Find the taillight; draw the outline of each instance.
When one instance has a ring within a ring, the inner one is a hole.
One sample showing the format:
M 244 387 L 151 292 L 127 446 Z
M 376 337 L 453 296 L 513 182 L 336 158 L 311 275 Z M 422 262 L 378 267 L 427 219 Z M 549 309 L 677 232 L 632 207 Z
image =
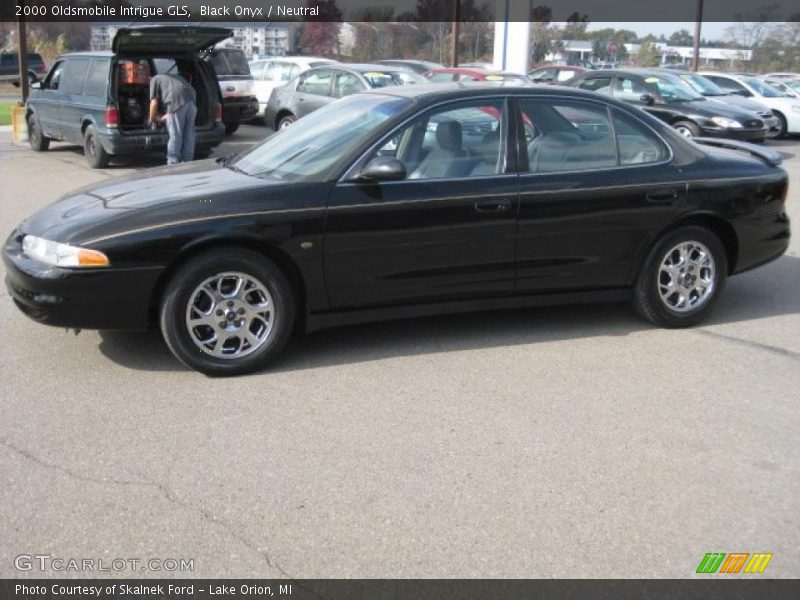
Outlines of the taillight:
M 214 121 L 217 122 L 222 122 L 222 108 L 221 104 L 217 104 L 215 105 L 214 114 Z
M 117 128 L 119 125 L 119 113 L 118 108 L 114 105 L 110 105 L 106 108 L 104 116 L 105 126 L 108 128 Z

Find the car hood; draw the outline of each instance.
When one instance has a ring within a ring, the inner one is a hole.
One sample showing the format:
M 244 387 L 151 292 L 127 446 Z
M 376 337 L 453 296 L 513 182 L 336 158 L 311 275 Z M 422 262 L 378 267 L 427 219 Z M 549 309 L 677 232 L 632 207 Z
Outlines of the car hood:
M 737 107 L 744 110 L 761 113 L 770 109 L 762 103 L 735 94 L 731 94 L 726 96 L 713 96 L 707 97 L 707 100 L 711 102 L 716 102 Z
M 166 224 L 282 207 L 282 200 L 278 191 L 302 185 L 249 176 L 222 166 L 212 159 L 175 166 L 144 170 L 131 175 L 115 178 L 75 190 L 31 216 L 19 226 L 19 233 L 36 235 L 60 242 L 78 245 L 97 239 L 143 228 L 162 226 Z

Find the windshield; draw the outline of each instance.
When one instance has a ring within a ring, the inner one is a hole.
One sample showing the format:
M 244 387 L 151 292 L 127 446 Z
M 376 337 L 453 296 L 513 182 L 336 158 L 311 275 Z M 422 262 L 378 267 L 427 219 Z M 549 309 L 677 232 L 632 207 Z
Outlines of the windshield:
M 405 85 L 421 83 L 425 83 L 427 81 L 420 76 L 409 71 L 369 71 L 362 74 L 372 88 L 380 88 L 399 85 Z
M 410 100 L 380 95 L 351 95 L 311 113 L 290 126 L 272 135 L 259 145 L 235 158 L 227 166 L 253 176 L 268 177 L 288 181 L 324 181 L 332 167 L 363 141 L 364 137 L 372 133 L 388 120 L 401 112 L 410 104 Z
M 758 94 L 764 97 L 781 97 L 785 94 L 763 81 L 754 77 L 746 77 L 741 79 L 754 90 Z
M 782 83 L 786 86 L 797 92 L 800 92 L 800 80 L 784 80 Z
M 699 94 L 689 85 L 679 78 L 675 77 L 671 78 L 651 76 L 645 79 L 645 83 L 655 84 L 661 97 L 667 102 L 682 102 L 703 99 L 703 96 Z
M 695 91 L 705 96 L 723 96 L 729 94 L 710 80 L 702 76 L 694 74 L 688 74 L 686 75 L 682 75 L 679 77 Z

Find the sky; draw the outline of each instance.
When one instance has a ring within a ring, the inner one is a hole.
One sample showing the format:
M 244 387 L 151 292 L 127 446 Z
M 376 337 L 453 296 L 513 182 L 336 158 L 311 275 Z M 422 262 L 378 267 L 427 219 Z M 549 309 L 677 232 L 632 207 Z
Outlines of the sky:
M 628 29 L 634 31 L 641 37 L 650 34 L 657 36 L 663 34 L 668 37 L 672 33 L 684 29 L 688 30 L 693 36 L 695 24 L 694 22 L 617 22 L 610 23 L 597 22 L 591 22 L 588 28 L 590 31 L 610 27 L 617 29 Z M 713 40 L 724 39 L 726 29 L 734 23 L 728 22 L 704 22 L 701 32 L 701 38 Z

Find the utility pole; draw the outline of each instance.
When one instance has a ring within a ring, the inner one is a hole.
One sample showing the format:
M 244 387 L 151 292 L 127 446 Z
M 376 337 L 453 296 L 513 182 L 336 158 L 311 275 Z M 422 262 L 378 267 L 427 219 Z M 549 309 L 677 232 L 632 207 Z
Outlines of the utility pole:
M 459 60 L 459 43 L 458 45 L 460 30 L 460 0 L 452 0 L 452 13 L 453 17 L 452 26 L 452 33 L 450 57 L 450 63 L 452 67 L 457 67 Z
M 699 54 L 701 30 L 703 15 L 703 4 L 704 0 L 697 0 L 697 7 L 695 27 L 693 42 L 693 51 L 692 70 L 696 73 L 699 69 Z
M 20 83 L 23 104 L 26 102 L 29 92 L 27 50 L 27 45 L 26 26 L 24 16 L 21 15 L 18 20 L 18 56 Z M 19 0 L 19 5 L 22 9 L 20 13 L 24 13 L 25 0 Z

